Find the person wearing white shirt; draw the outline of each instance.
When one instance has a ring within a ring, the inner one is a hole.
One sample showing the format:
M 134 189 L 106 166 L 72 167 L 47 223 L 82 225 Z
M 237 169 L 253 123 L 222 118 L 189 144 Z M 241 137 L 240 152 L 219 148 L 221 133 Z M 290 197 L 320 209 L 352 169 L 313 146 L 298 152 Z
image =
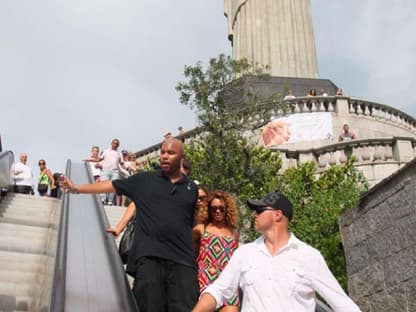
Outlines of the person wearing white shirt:
M 282 99 L 285 100 L 289 100 L 297 98 L 293 95 L 291 90 L 289 89 L 287 92 L 286 96 Z
M 90 166 L 91 172 L 95 182 L 99 181 L 100 180 L 101 172 L 101 168 L 100 170 L 101 165 L 99 164 L 100 160 L 99 153 L 100 151 L 98 146 L 93 146 L 91 149 L 91 156 L 88 158 L 84 159 L 85 162 L 88 162 L 89 166 Z
M 32 194 L 33 192 L 33 175 L 32 171 L 30 167 L 26 165 L 27 161 L 27 154 L 21 153 L 19 157 L 19 162 L 14 165 L 13 172 L 13 177 L 14 183 L 13 190 L 15 193 Z
M 238 248 L 233 255 L 230 261 L 217 280 L 203 292 L 192 312 L 203 312 L 214 311 L 221 306 L 226 299 L 232 296 L 239 287 L 243 291 L 242 312 L 254 311 L 271 312 L 285 311 L 310 312 L 316 311 L 316 291 L 326 301 L 335 312 L 351 312 L 360 311 L 359 307 L 348 297 L 331 272 L 319 251 L 296 238 L 294 234 L 288 231 L 288 226 L 293 214 L 293 207 L 287 197 L 274 191 L 261 200 L 248 199 L 248 206 L 255 211 L 255 229 L 263 235 L 253 242 L 249 243 Z
M 100 158 L 101 177 L 100 178 L 101 181 L 112 180 L 110 181 L 116 180 L 120 178 L 120 166 L 124 168 L 124 164 L 122 154 L 118 150 L 120 143 L 116 138 L 112 140 L 110 148 L 106 149 L 101 153 Z M 107 193 L 103 199 L 103 201 L 109 205 L 114 205 L 114 199 L 116 195 L 115 193 Z M 117 195 L 116 201 L 115 205 L 121 205 L 121 197 Z

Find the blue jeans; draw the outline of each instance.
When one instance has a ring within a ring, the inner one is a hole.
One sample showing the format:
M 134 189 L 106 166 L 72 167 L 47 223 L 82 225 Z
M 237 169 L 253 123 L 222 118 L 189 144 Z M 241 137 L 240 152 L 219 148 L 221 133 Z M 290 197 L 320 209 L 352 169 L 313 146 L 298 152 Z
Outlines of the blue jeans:
M 101 181 L 111 180 L 112 181 L 120 178 L 119 173 L 118 171 L 103 171 L 101 174 Z M 115 193 L 107 193 L 101 198 L 104 200 L 108 203 L 114 203 L 114 201 Z

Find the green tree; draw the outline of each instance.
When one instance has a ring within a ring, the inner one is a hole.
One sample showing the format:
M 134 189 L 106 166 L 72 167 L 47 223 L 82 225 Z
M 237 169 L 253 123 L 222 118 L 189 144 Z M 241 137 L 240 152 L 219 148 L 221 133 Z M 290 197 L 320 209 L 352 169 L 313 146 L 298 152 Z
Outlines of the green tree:
M 300 164 L 296 167 L 290 168 L 284 172 L 278 183 L 278 188 L 290 198 L 294 206 L 295 216 L 291 223 L 291 231 L 302 240 L 320 250 L 327 262 L 329 267 L 343 287 L 347 290 L 347 280 L 344 254 L 338 224 L 339 216 L 357 205 L 361 194 L 368 189 L 368 184 L 362 173 L 353 166 L 355 159 L 351 158 L 344 165 L 335 165 L 318 175 L 315 164 L 311 162 Z
M 249 82 L 256 79 L 268 79 L 261 69 L 255 68 L 245 61 L 235 61 L 221 54 L 217 59 L 211 59 L 205 70 L 200 62 L 194 66 L 186 66 L 184 72 L 186 81 L 178 84 L 176 88 L 180 93 L 180 101 L 189 107 L 196 113 L 200 126 L 200 133 L 197 139 L 187 145 L 187 156 L 192 164 L 192 176 L 208 187 L 222 189 L 234 194 L 240 203 L 240 230 L 243 240 L 251 240 L 258 235 L 253 229 L 250 214 L 245 203 L 248 198 L 260 197 L 271 191 L 278 189 L 290 198 L 295 208 L 295 215 L 290 228 L 298 237 L 320 250 L 328 262 L 330 268 L 342 285 L 346 288 L 345 261 L 339 233 L 338 222 L 339 215 L 356 205 L 360 195 L 367 187 L 364 177 L 353 167 L 353 159 L 340 166 L 334 166 L 318 175 L 314 163 L 304 163 L 280 173 L 281 161 L 279 153 L 257 146 L 255 140 L 258 135 L 258 129 L 277 111 L 286 112 L 288 109 L 281 100 L 280 93 L 266 98 L 250 89 Z
M 187 81 L 179 83 L 176 88 L 180 93 L 180 101 L 191 108 L 196 114 L 200 125 L 201 133 L 200 140 L 196 140 L 188 149 L 188 156 L 193 165 L 193 175 L 199 180 L 209 186 L 223 189 L 238 195 L 244 189 L 248 189 L 250 185 L 255 185 L 262 190 L 265 181 L 274 180 L 280 167 L 278 157 L 265 150 L 256 147 L 250 143 L 252 132 L 271 117 L 273 111 L 278 109 L 282 110 L 286 109 L 280 100 L 280 93 L 265 97 L 247 87 L 249 82 L 257 79 L 262 80 L 269 79 L 268 75 L 263 73 L 263 69 L 252 66 L 245 60 L 235 61 L 221 54 L 219 57 L 210 60 L 208 68 L 204 69 L 201 63 L 191 66 L 186 66 L 184 72 Z M 266 163 L 252 157 L 257 156 L 265 160 L 273 160 L 272 168 L 267 167 Z

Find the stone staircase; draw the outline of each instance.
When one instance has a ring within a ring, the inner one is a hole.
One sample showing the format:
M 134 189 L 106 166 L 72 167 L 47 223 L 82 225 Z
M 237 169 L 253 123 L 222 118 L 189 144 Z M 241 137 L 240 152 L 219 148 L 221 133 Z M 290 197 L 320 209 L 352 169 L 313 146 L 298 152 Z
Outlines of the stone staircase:
M 56 242 L 56 226 L 59 216 L 60 200 L 20 194 L 9 194 L 0 202 L 0 311 L 40 311 L 49 299 L 49 293 L 46 286 L 51 276 L 50 271 L 53 267 Z

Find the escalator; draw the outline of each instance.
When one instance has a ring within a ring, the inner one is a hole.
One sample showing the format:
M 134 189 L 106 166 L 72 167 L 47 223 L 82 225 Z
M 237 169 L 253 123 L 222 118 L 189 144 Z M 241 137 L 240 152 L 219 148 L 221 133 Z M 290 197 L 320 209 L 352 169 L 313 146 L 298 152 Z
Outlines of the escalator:
M 63 210 L 61 217 L 61 227 L 58 239 L 58 249 L 55 268 L 54 281 L 51 304 L 51 311 L 138 311 L 119 257 L 113 236 L 104 232 L 109 224 L 101 203 L 97 195 L 81 195 L 65 194 L 62 201 Z M 85 164 L 72 164 L 68 161 L 66 175 L 79 184 L 88 183 L 92 181 L 89 169 Z

